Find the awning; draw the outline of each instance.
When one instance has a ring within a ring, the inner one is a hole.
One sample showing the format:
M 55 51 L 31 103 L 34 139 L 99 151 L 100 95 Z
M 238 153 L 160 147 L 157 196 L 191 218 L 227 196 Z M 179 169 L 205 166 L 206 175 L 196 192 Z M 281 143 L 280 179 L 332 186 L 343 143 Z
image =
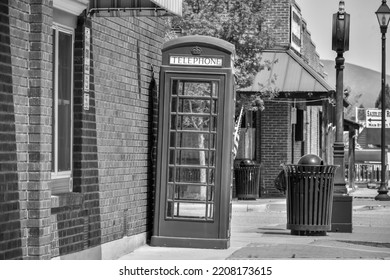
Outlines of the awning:
M 239 89 L 240 92 L 262 92 L 268 85 L 272 85 L 272 88 L 277 90 L 284 95 L 287 96 L 299 98 L 328 96 L 330 92 L 334 92 L 336 90 L 328 84 L 320 74 L 319 74 L 300 57 L 290 50 L 271 50 L 271 51 L 262 51 L 262 62 L 267 62 L 271 65 L 260 71 L 256 76 L 253 83 L 250 87 L 243 89 Z M 275 84 L 269 84 L 273 79 Z
M 182 0 L 134 0 L 130 1 L 109 0 L 89 0 L 88 14 L 103 17 L 103 16 L 107 17 L 134 16 L 173 16 L 171 15 L 182 16 Z
M 345 119 L 343 121 L 344 131 L 350 131 L 348 130 L 353 129 L 358 130 L 362 125 L 358 123 L 348 119 L 343 118 Z

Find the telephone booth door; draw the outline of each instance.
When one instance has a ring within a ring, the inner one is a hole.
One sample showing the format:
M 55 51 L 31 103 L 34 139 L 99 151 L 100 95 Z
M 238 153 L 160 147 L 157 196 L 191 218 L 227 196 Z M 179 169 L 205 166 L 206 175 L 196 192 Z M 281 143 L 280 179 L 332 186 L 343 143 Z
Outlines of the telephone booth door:
M 173 61 L 165 52 L 176 54 L 183 52 L 182 59 L 191 58 L 202 58 L 187 53 L 189 47 L 203 48 L 205 57 L 211 59 L 224 57 L 214 52 L 207 57 L 207 48 L 216 48 L 209 43 L 217 39 L 201 36 L 205 40 L 203 45 L 198 41 L 194 42 L 186 40 L 184 46 L 181 38 L 168 50 L 163 51 L 163 64 L 160 77 L 159 124 L 156 196 L 154 230 L 151 244 L 158 246 L 225 248 L 229 246 L 229 232 L 231 201 L 230 197 L 231 187 L 231 151 L 232 145 L 234 101 L 232 86 L 232 73 L 231 68 L 218 67 L 213 66 L 207 67 L 164 65 L 164 54 L 168 57 L 168 61 Z M 231 62 L 229 57 L 229 67 Z

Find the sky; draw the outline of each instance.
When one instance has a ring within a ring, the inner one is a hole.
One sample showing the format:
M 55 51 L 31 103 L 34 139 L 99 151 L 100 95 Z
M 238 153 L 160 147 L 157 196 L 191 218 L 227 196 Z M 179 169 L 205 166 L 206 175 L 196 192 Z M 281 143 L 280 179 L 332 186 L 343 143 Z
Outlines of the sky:
M 375 13 L 382 3 L 382 0 L 344 0 L 346 13 L 350 14 L 350 34 L 349 51 L 344 52 L 345 63 L 351 63 L 377 71 L 381 73 L 382 54 L 381 47 L 382 45 L 380 27 Z M 307 28 L 311 34 L 312 40 L 316 46 L 316 50 L 319 54 L 321 59 L 330 60 L 334 61 L 337 55 L 332 49 L 332 15 L 338 11 L 339 0 L 295 0 L 301 10 L 302 16 L 307 24 Z M 386 38 L 386 74 L 390 74 L 390 25 Z M 390 0 L 386 3 L 390 8 Z

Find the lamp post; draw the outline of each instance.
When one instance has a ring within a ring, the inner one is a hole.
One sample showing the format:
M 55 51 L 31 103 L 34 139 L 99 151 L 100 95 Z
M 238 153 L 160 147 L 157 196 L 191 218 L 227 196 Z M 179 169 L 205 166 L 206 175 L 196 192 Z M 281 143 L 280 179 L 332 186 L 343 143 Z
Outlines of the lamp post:
M 337 13 L 333 14 L 332 33 L 332 50 L 336 51 L 337 55 L 335 60 L 336 76 L 336 109 L 335 120 L 336 130 L 335 141 L 333 147 L 334 164 L 339 166 L 336 171 L 334 181 L 334 191 L 331 224 L 331 231 L 346 232 L 352 232 L 352 197 L 348 195 L 345 179 L 344 141 L 343 137 L 344 127 L 344 101 L 343 78 L 344 60 L 343 53 L 349 50 L 349 37 L 350 15 L 345 12 L 345 6 L 344 1 L 339 1 L 339 9 Z
M 345 60 L 343 56 L 344 52 L 349 50 L 349 15 L 345 11 L 345 6 L 344 1 L 340 1 L 339 6 L 339 11 L 333 15 L 332 38 L 332 50 L 336 51 L 337 55 L 335 60 L 336 76 L 336 111 L 335 118 L 336 132 L 334 146 L 334 164 L 339 165 L 335 175 L 335 193 L 340 194 L 346 194 L 347 192 L 344 173 L 345 169 L 344 158 L 344 138 L 343 140 L 344 123 L 343 100 L 344 100 L 343 77 L 344 64 Z
M 378 194 L 375 198 L 375 200 L 385 201 L 386 200 L 390 200 L 390 196 L 387 195 L 388 191 L 386 179 L 386 164 L 385 160 L 386 146 L 386 139 L 385 135 L 386 131 L 385 127 L 386 123 L 385 119 L 386 105 L 385 83 L 386 81 L 386 58 L 385 60 L 386 52 L 385 48 L 386 46 L 386 34 L 390 18 L 390 10 L 386 3 L 386 0 L 382 0 L 382 4 L 376 12 L 376 15 L 379 23 L 382 36 L 382 62 L 381 95 L 381 108 L 382 112 L 381 117 L 381 181 L 380 186 L 378 190 Z

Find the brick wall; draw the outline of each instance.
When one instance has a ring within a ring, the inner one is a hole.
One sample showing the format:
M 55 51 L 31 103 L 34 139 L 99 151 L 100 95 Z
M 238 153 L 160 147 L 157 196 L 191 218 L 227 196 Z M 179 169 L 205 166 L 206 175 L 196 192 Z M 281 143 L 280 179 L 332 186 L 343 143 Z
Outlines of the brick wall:
M 0 3 L 0 34 L 1 40 L 0 47 L 1 51 L 0 56 L 0 260 L 9 259 L 21 259 L 26 252 L 23 248 L 26 242 L 26 237 L 22 235 L 21 224 L 21 219 L 26 219 L 25 212 L 20 211 L 22 203 L 19 202 L 20 198 L 18 169 L 17 158 L 15 114 L 15 107 L 14 102 L 17 102 L 19 98 L 13 95 L 18 93 L 19 88 L 13 87 L 13 81 L 20 79 L 20 73 L 27 73 L 27 65 L 19 67 L 15 66 L 15 61 L 11 56 L 11 45 L 20 44 L 17 48 L 21 56 L 27 55 L 27 48 L 26 44 L 22 44 L 21 38 L 17 41 L 10 38 L 10 32 L 18 29 L 14 26 L 10 26 L 15 24 L 16 19 L 10 15 L 10 9 L 6 0 Z M 25 34 L 22 29 L 17 34 L 22 38 Z
M 78 192 L 83 194 L 83 207 L 86 211 L 85 214 L 88 227 L 88 247 L 95 246 L 101 243 L 100 208 L 100 198 L 97 145 L 96 116 L 96 105 L 94 75 L 95 70 L 94 55 L 94 46 L 90 44 L 90 71 L 89 100 L 89 109 L 84 111 L 83 107 L 84 63 L 85 28 L 89 28 L 91 39 L 94 35 L 91 20 L 82 15 L 78 17 L 78 22 L 75 34 L 74 67 L 75 71 L 74 76 L 75 81 L 74 92 L 74 129 L 73 162 L 73 176 L 74 192 Z
M 74 58 L 74 128 L 73 151 L 73 189 L 74 193 L 62 194 L 52 198 L 51 220 L 52 224 L 51 241 L 51 257 L 77 252 L 101 244 L 100 198 L 97 145 L 95 93 L 94 74 L 94 49 L 92 45 L 90 48 L 91 54 L 90 71 L 89 110 L 83 110 L 83 76 L 85 32 L 85 27 L 91 28 L 91 21 L 83 16 L 79 16 L 77 27 L 75 31 Z M 90 35 L 93 36 L 92 30 Z
M 52 1 L 48 0 L 30 1 L 30 22 L 29 45 L 29 70 L 28 91 L 27 91 L 29 103 L 28 140 L 28 163 L 27 204 L 28 216 L 27 225 L 28 237 L 27 241 L 28 249 L 28 254 L 27 258 L 37 259 L 46 259 L 50 258 L 50 209 L 51 205 L 50 194 L 51 194 L 49 185 L 51 168 L 51 123 L 52 113 L 49 109 L 52 103 L 52 64 L 51 60 L 52 48 Z
M 272 195 L 277 195 L 277 191 L 274 188 L 274 180 L 280 170 L 280 163 L 297 163 L 301 156 L 309 152 L 320 155 L 319 144 L 320 138 L 319 115 L 320 107 L 308 107 L 303 103 L 299 103 L 305 100 L 297 100 L 299 108 L 305 110 L 304 129 L 304 141 L 292 141 L 291 110 L 291 105 L 284 103 L 274 103 L 268 102 L 264 105 L 266 109 L 261 113 L 261 129 L 257 128 L 258 134 L 256 138 L 262 140 L 257 143 L 257 152 L 261 152 L 255 156 L 263 162 L 263 196 Z M 272 36 L 275 38 L 277 47 L 290 48 L 290 13 L 291 5 L 296 5 L 295 0 L 288 0 L 274 1 L 270 0 L 265 2 L 267 19 L 264 25 L 272 31 Z M 303 19 L 302 34 L 302 47 L 300 56 L 306 63 L 321 75 L 323 75 L 323 65 L 322 65 L 314 43 L 311 39 L 311 35 L 305 22 Z
M 273 102 L 269 102 L 265 101 L 265 109 L 261 114 L 261 125 L 262 129 L 261 134 L 261 139 L 258 143 L 261 153 L 260 157 L 263 164 L 263 183 L 262 196 L 273 195 L 277 192 L 274 188 L 274 181 L 281 169 L 280 164 L 285 163 L 289 163 L 291 159 L 291 127 L 290 122 L 291 114 L 290 105 L 285 103 Z
M 265 7 L 264 5 L 265 10 L 264 15 L 265 15 L 264 28 L 269 30 L 272 34 L 272 36 L 275 40 L 275 45 L 277 46 L 288 47 L 290 40 L 290 4 L 292 0 L 270 0 L 264 1 Z
M 28 224 L 27 197 L 28 184 L 31 177 L 27 174 L 29 159 L 28 153 L 29 143 L 29 100 L 28 96 L 29 56 L 29 49 L 30 11 L 29 0 L 15 1 L 8 0 L 3 7 L 1 7 L 0 11 L 7 11 L 4 7 L 8 5 L 9 18 L 10 40 L 10 48 L 12 71 L 12 91 L 14 107 L 14 113 L 16 140 L 18 181 L 18 207 L 14 210 L 19 210 L 19 223 L 21 238 L 21 244 L 22 254 L 19 256 L 9 256 L 6 258 L 26 258 L 28 254 L 27 249 L 27 238 L 29 234 L 26 228 Z M 8 226 L 16 223 L 9 221 Z M 7 25 L 7 22 L 1 21 L 3 24 Z M 8 246 L 12 246 L 12 243 L 8 243 Z
M 102 243 L 111 241 L 122 237 L 150 231 L 152 227 L 152 202 L 153 188 L 151 180 L 152 169 L 150 153 L 153 137 L 150 133 L 153 119 L 149 114 L 152 109 L 151 105 L 156 93 L 151 86 L 153 82 L 152 64 L 156 72 L 161 60 L 160 50 L 163 39 L 163 28 L 161 19 L 141 17 L 139 18 L 99 18 L 93 19 L 92 26 L 93 30 L 94 64 L 97 139 L 99 170 L 101 227 Z
M 51 44 L 51 32 L 50 1 L 1 1 L 1 30 L 3 39 L 1 49 L 0 71 L 4 73 L 1 80 L 2 107 L 0 112 L 4 115 L 1 131 L 1 139 L 3 152 L 0 159 L 1 165 L 1 197 L 0 202 L 4 215 L 1 220 L 10 221 L 0 227 L 5 230 L 2 236 L 7 243 L 1 244 L 1 258 L 47 259 L 49 255 L 50 229 L 50 191 L 48 185 L 50 175 L 51 127 L 50 129 L 51 111 L 46 109 L 51 102 L 51 66 L 50 62 Z
M 311 106 L 307 107 L 303 104 L 297 104 L 297 108 L 305 110 L 303 123 L 304 127 L 304 141 L 292 141 L 291 108 L 291 104 L 275 101 L 265 103 L 265 109 L 261 114 L 261 131 L 257 136 L 258 141 L 256 149 L 261 153 L 257 155 L 257 159 L 261 161 L 263 165 L 263 196 L 278 195 L 274 189 L 274 180 L 281 169 L 279 165 L 283 163 L 288 164 L 292 163 L 296 164 L 303 154 L 311 153 L 321 155 L 320 147 L 319 120 L 319 112 L 322 108 L 319 106 Z
M 302 57 L 308 64 L 310 66 L 316 71 L 322 75 L 323 75 L 323 65 L 321 64 L 319 55 L 316 50 L 316 46 L 314 42 L 313 42 L 311 38 L 311 34 L 307 26 L 305 21 L 303 21 L 302 36 L 302 47 L 301 51 L 302 53 Z
M 163 35 L 162 20 L 157 18 L 94 18 L 90 20 L 80 16 L 76 33 L 75 54 L 74 129 L 74 194 L 62 195 L 52 202 L 52 257 L 72 253 L 128 236 L 149 232 L 152 227 L 152 213 L 154 189 L 152 153 L 155 142 L 157 97 L 156 84 L 156 74 L 152 71 L 158 71 L 161 59 L 160 49 Z M 88 111 L 83 109 L 82 73 L 84 26 L 91 27 L 91 46 L 90 107 Z
M 160 49 L 163 42 L 163 21 L 159 18 L 95 18 L 90 21 L 81 16 L 75 33 L 74 88 L 74 114 L 73 193 L 51 196 L 52 86 L 52 40 L 53 2 L 49 0 L 34 1 L 30 0 L 12 1 L 2 0 L 0 4 L 0 33 L 2 39 L 0 45 L 0 251 L 0 259 L 46 259 L 87 249 L 120 238 L 150 231 L 152 227 L 152 217 L 154 186 L 155 139 L 157 116 L 156 111 L 158 74 L 161 57 Z M 90 26 L 92 31 L 91 60 L 90 107 L 88 111 L 83 110 L 82 74 L 84 26 Z
M 1 31 L 4 39 L 1 43 L 1 72 L 5 72 L 1 80 L 2 107 L 0 111 L 4 116 L 1 128 L 1 149 L 8 149 L 2 151 L 0 172 L 1 196 L 0 203 L 3 215 L 1 219 L 2 240 L 0 250 L 0 258 L 15 259 L 21 258 L 28 259 L 49 259 L 50 227 L 50 192 L 48 184 L 50 177 L 51 123 L 51 111 L 46 109 L 51 102 L 51 65 L 50 61 L 51 45 L 51 24 L 50 9 L 51 1 L 1 1 Z
M 290 47 L 290 27 L 291 5 L 296 5 L 299 10 L 299 5 L 297 5 L 295 0 L 270 0 L 264 1 L 265 7 L 265 16 L 264 27 L 270 31 L 277 47 L 282 47 L 286 48 Z M 301 56 L 312 68 L 322 75 L 323 75 L 323 67 L 320 62 L 319 54 L 317 53 L 315 44 L 311 38 L 311 34 L 304 19 L 304 15 L 303 14 L 302 35 L 301 33 L 302 39 Z

